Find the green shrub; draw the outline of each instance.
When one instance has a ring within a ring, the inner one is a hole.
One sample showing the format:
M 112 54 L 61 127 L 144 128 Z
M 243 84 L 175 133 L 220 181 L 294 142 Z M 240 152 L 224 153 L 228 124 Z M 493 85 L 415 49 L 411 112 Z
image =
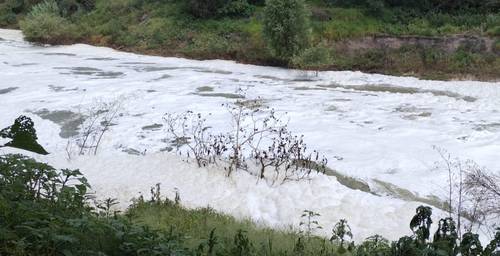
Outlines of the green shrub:
M 291 60 L 291 64 L 293 67 L 305 69 L 320 69 L 324 68 L 330 64 L 330 53 L 329 49 L 323 46 L 315 46 L 317 47 L 312 47 L 305 50 L 301 53 L 295 56 Z
M 59 15 L 59 8 L 54 0 L 48 0 L 38 5 L 34 6 L 32 10 L 29 14 L 20 24 L 22 30 L 24 35 L 27 40 L 45 43 L 64 43 L 70 41 L 78 36 L 77 27 L 64 18 Z
M 60 14 L 60 10 L 58 5 L 56 1 L 54 0 L 45 0 L 45 1 L 32 7 L 31 12 L 30 10 L 29 16 L 54 15 L 57 16 L 61 15 Z
M 498 26 L 496 26 L 488 30 L 488 34 L 492 36 L 499 37 L 500 37 L 500 25 Z
M 208 18 L 216 16 L 217 12 L 224 6 L 226 1 L 224 0 L 189 0 L 187 1 L 188 11 L 194 16 L 200 18 Z
M 15 23 L 17 19 L 16 16 L 16 14 L 12 12 L 10 8 L 7 7 L 5 3 L 1 4 L 0 5 L 0 26 L 6 26 Z
M 492 47 L 494 52 L 498 54 L 500 53 L 500 39 L 498 39 L 493 43 L 493 47 Z
M 383 15 L 385 10 L 385 5 L 383 1 L 381 0 L 368 0 L 366 6 L 366 10 L 369 15 L 377 16 L 379 15 Z
M 288 60 L 293 56 L 299 54 L 309 43 L 310 32 L 309 21 L 309 13 L 303 0 L 267 0 L 264 12 L 263 28 L 264 36 L 267 41 L 269 47 L 276 57 L 283 60 Z
M 365 239 L 361 244 L 357 246 L 356 250 L 354 255 L 359 256 L 381 256 L 390 255 L 391 253 L 391 246 L 388 240 L 379 235 L 375 235 Z
M 218 15 L 220 16 L 241 17 L 245 17 L 250 16 L 254 8 L 249 4 L 247 0 L 232 0 L 225 5 L 218 11 Z
M 229 16 L 249 16 L 253 8 L 248 2 L 247 0 L 189 0 L 187 3 L 188 11 L 194 16 L 200 18 L 209 18 Z
M 452 62 L 454 66 L 458 69 L 464 70 L 474 66 L 478 60 L 478 56 L 472 53 L 461 49 L 459 50 L 453 54 L 452 58 Z

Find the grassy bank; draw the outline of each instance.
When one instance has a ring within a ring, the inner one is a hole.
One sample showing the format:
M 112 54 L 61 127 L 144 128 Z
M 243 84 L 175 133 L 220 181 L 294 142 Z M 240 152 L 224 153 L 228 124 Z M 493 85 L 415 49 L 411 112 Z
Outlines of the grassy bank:
M 204 252 L 213 251 L 213 255 L 231 255 L 236 251 L 240 249 L 246 250 L 249 255 L 332 255 L 336 255 L 339 248 L 338 244 L 325 238 L 313 236 L 307 237 L 290 227 L 288 230 L 278 230 L 258 226 L 249 220 L 237 220 L 233 217 L 219 213 L 210 208 L 204 208 L 192 210 L 188 210 L 180 206 L 171 203 L 144 203 L 136 204 L 136 205 L 127 212 L 127 216 L 131 218 L 135 223 L 147 226 L 154 229 L 183 234 L 187 238 L 184 245 L 190 250 Z M 238 245 L 246 248 L 237 248 Z
M 183 208 L 181 196 L 170 199 L 160 196 L 160 186 L 152 187 L 150 200 L 140 197 L 124 212 L 115 212 L 112 207 L 117 203 L 114 199 L 96 200 L 87 192 L 90 186 L 78 170 L 57 170 L 50 166 L 21 155 L 0 155 L 0 255 L 49 255 L 125 255 L 228 256 L 310 256 L 354 255 L 359 256 L 457 255 L 496 256 L 500 249 L 500 229 L 492 241 L 482 247 L 477 235 L 470 232 L 464 233 L 462 238 L 457 237 L 454 220 L 450 218 L 440 219 L 438 230 L 431 240 L 430 231 L 432 208 L 420 205 L 410 223 L 410 227 L 414 234 L 392 242 L 377 235 L 365 239 L 362 243 L 354 244 L 350 227 L 345 220 L 341 220 L 332 227 L 323 227 L 333 233 L 331 239 L 315 236 L 313 232 L 321 228 L 316 220 L 318 213 L 304 211 L 301 224 L 297 229 L 284 229 L 278 230 L 259 226 L 249 220 L 238 220 L 209 208 L 189 209 Z
M 245 63 L 286 66 L 290 65 L 276 59 L 267 47 L 262 34 L 263 6 L 253 6 L 243 15 L 232 15 L 210 18 L 197 18 L 187 12 L 185 1 L 97 0 L 92 8 L 84 11 L 80 10 L 71 14 L 49 16 L 45 14 L 27 15 L 32 6 L 26 4 L 16 15 L 9 7 L 7 3 L 0 4 L 0 25 L 13 27 L 20 25 L 29 41 L 57 44 L 66 44 L 82 42 L 134 52 L 165 56 L 175 56 L 199 59 L 230 59 Z M 404 46 L 399 49 L 383 49 L 369 46 L 351 51 L 345 51 L 337 47 L 338 43 L 376 35 L 401 36 L 407 35 L 443 37 L 453 35 L 476 35 L 497 38 L 500 32 L 500 15 L 493 13 L 443 13 L 439 12 L 421 13 L 405 9 L 391 8 L 376 9 L 359 6 L 345 6 L 325 1 L 307 1 L 311 17 L 311 46 L 322 50 L 329 57 L 320 63 L 302 63 L 290 66 L 308 69 L 333 70 L 357 70 L 397 75 L 411 75 L 435 79 L 472 78 L 487 80 L 500 78 L 500 59 L 497 54 L 482 52 L 465 48 L 450 52 L 428 47 Z M 494 47 L 500 48 L 498 41 Z

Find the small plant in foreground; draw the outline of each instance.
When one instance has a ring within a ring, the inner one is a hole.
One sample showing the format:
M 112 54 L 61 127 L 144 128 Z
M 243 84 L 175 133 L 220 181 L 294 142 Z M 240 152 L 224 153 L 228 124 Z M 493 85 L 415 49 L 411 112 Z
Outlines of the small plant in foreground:
M 314 231 L 318 230 L 323 228 L 319 225 L 318 219 L 316 218 L 321 216 L 320 214 L 310 210 L 304 210 L 302 215 L 301 216 L 301 222 L 299 223 L 299 227 L 301 227 L 301 233 L 305 235 L 306 237 L 310 237 Z
M 344 250 L 341 252 L 345 252 L 344 243 L 349 239 L 350 241 L 353 237 L 350 226 L 347 224 L 347 220 L 343 219 L 341 219 L 338 223 L 337 222 L 332 230 L 332 236 L 329 241 L 339 241 L 340 243 L 340 250 Z

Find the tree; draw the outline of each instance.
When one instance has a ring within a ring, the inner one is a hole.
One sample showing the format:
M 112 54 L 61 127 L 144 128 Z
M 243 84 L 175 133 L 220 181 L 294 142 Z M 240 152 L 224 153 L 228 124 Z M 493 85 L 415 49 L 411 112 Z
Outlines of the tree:
M 264 23 L 263 33 L 268 45 L 275 57 L 287 62 L 292 57 L 300 52 L 308 46 L 310 33 L 309 22 L 309 14 L 307 9 L 303 0 L 268 0 L 264 12 Z
M 10 139 L 12 140 L 3 146 L 7 146 L 22 149 L 40 154 L 47 155 L 48 153 L 37 141 L 36 131 L 34 127 L 34 122 L 29 117 L 25 116 L 19 116 L 15 121 L 13 125 L 6 128 L 0 130 L 0 137 Z

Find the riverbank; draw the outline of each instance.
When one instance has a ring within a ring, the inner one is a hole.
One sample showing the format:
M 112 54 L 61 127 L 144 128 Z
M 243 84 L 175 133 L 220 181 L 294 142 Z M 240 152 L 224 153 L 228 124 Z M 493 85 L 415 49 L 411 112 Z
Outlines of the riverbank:
M 472 80 L 494 81 L 500 79 L 499 35 L 500 19 L 498 14 L 450 14 L 442 13 L 415 15 L 387 8 L 382 16 L 375 16 L 364 9 L 333 6 L 316 1 L 308 1 L 311 17 L 311 46 L 319 49 L 328 56 L 323 63 L 301 63 L 300 68 L 316 70 L 349 70 L 400 76 L 414 76 L 425 79 L 448 80 Z M 268 49 L 262 34 L 263 26 L 263 7 L 255 7 L 248 15 L 204 19 L 196 18 L 186 13 L 184 5 L 179 2 L 137 2 L 103 1 L 96 4 L 95 8 L 90 11 L 52 20 L 42 19 L 33 23 L 25 22 L 23 28 L 28 41 L 55 44 L 68 44 L 83 43 L 114 48 L 123 51 L 167 57 L 181 57 L 201 60 L 214 59 L 233 60 L 241 63 L 295 68 L 299 66 L 277 60 Z M 16 26 L 27 18 L 21 13 L 13 23 L 3 25 Z M 39 24 L 46 24 L 50 29 L 40 29 Z

